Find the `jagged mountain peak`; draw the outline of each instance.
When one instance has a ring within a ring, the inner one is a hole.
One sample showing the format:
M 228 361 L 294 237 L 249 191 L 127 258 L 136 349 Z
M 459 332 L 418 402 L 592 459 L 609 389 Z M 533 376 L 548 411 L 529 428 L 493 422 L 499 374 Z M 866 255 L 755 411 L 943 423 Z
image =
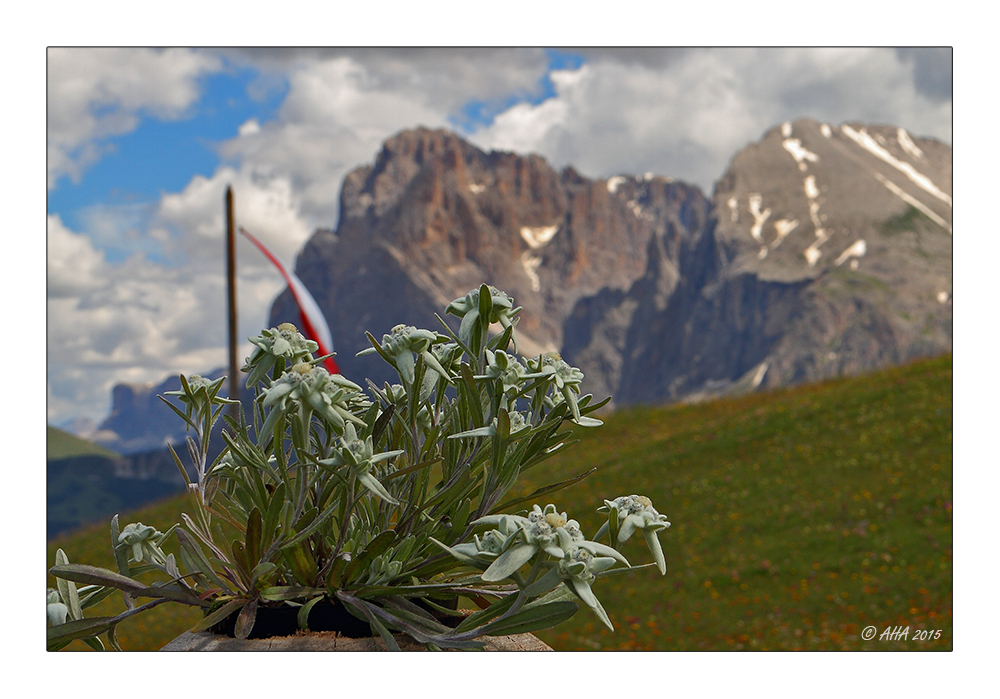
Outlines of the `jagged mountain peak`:
M 951 150 L 938 141 L 911 137 L 903 128 L 853 123 L 834 126 L 804 118 L 771 128 L 760 141 L 739 152 L 714 190 L 713 201 L 719 216 L 719 234 L 735 264 L 773 279 L 817 278 L 823 271 L 847 264 L 856 271 L 878 252 L 882 236 L 878 226 L 885 221 L 908 214 L 911 207 L 950 235 L 951 231 Z

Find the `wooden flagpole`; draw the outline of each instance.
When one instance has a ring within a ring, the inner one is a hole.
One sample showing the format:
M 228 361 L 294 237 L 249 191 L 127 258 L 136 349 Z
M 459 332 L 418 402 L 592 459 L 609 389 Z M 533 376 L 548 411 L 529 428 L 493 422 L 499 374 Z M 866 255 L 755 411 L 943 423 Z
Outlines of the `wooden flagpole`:
M 233 400 L 239 400 L 239 388 L 237 358 L 237 315 L 236 292 L 235 255 L 235 235 L 234 204 L 232 186 L 227 186 L 225 201 L 226 206 L 227 240 L 228 317 L 229 335 L 229 352 L 228 397 Z M 234 419 L 238 419 L 238 407 L 235 403 L 229 406 L 230 414 Z

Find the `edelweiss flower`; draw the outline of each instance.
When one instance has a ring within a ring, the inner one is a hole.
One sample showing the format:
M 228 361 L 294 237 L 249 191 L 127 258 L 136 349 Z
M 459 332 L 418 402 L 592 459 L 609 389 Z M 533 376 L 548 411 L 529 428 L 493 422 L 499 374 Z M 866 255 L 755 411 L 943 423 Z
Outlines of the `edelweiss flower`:
M 250 387 L 255 385 L 275 367 L 279 359 L 283 361 L 283 366 L 292 365 L 302 361 L 309 362 L 313 359 L 312 354 L 319 349 L 318 343 L 307 339 L 290 323 L 282 323 L 278 327 L 265 330 L 259 336 L 248 338 L 255 346 L 254 351 L 240 370 L 249 374 L 246 385 Z
M 131 547 L 133 560 L 137 563 L 144 561 L 144 556 L 155 562 L 160 563 L 166 560 L 166 556 L 160 548 L 158 542 L 162 534 L 153 527 L 138 522 L 127 525 L 119 534 L 119 543 Z
M 223 377 L 213 380 L 197 375 L 192 375 L 188 377 L 181 376 L 182 387 L 180 390 L 163 392 L 165 396 L 177 396 L 185 406 L 185 411 L 190 418 L 196 410 L 200 411 L 214 404 L 225 404 L 237 402 L 227 399 L 217 397 L 225 378 Z
M 598 539 L 614 525 L 618 530 L 616 543 L 621 546 L 637 529 L 641 530 L 647 544 L 656 561 L 661 574 L 666 573 L 666 562 L 657 535 L 658 531 L 671 527 L 667 517 L 657 512 L 648 497 L 635 495 L 617 497 L 614 501 L 605 500 L 605 505 L 599 508 L 599 512 L 609 513 L 609 520 L 603 524 L 597 534 Z
M 550 396 L 546 395 L 543 401 L 548 408 L 553 409 L 563 402 L 567 403 L 573 416 L 573 421 L 582 426 L 597 426 L 604 424 L 598 419 L 582 416 L 576 396 L 580 393 L 580 385 L 584 376 L 581 370 L 570 365 L 556 352 L 549 352 L 538 356 L 529 362 L 529 368 L 541 375 L 550 377 L 550 385 L 555 386 L 555 392 Z
M 505 330 L 514 327 L 516 317 L 522 308 L 513 308 L 513 301 L 505 292 L 484 284 L 480 288 L 471 290 L 463 297 L 453 300 L 445 311 L 462 319 L 458 335 L 460 340 L 468 346 L 475 328 L 484 320 L 486 328 L 493 323 L 500 323 Z M 517 347 L 516 334 L 512 329 L 512 336 L 515 352 Z M 483 294 L 484 288 L 488 293 Z M 486 340 L 483 336 L 480 341 Z
M 435 343 L 447 342 L 447 338 L 431 331 L 417 328 L 402 323 L 393 327 L 390 333 L 384 335 L 380 348 L 384 354 L 392 358 L 393 363 L 405 385 L 413 385 L 415 362 L 413 354 L 422 356 L 428 369 L 438 373 L 448 384 L 452 383 L 451 378 L 431 349 Z M 376 352 L 376 348 L 372 347 L 358 353 L 359 356 Z
M 481 561 L 491 563 L 504 552 L 513 539 L 513 535 L 505 534 L 497 529 L 486 531 L 482 536 L 474 535 L 474 541 L 456 545 L 452 549 L 452 554 L 458 554 L 457 557 L 467 559 L 467 562 Z
M 393 504 L 400 504 L 371 473 L 372 468 L 376 464 L 402 454 L 404 450 L 398 450 L 374 454 L 372 437 L 368 436 L 364 440 L 359 438 L 353 424 L 347 423 L 344 434 L 341 440 L 341 447 L 332 458 L 320 461 L 321 465 L 337 467 L 348 466 L 350 474 L 354 477 L 366 488 L 377 496 Z
M 486 350 L 487 367 L 485 373 L 474 377 L 478 380 L 487 379 L 492 380 L 501 379 L 504 393 L 512 393 L 517 394 L 528 380 L 545 377 L 547 374 L 540 372 L 530 373 L 517 357 L 500 350 L 496 351 Z
M 346 422 L 365 424 L 353 414 L 352 408 L 361 404 L 362 398 L 360 387 L 337 374 L 331 375 L 323 367 L 300 361 L 262 392 L 262 405 L 272 409 L 261 429 L 261 434 L 268 434 L 274 427 L 279 416 L 297 408 L 302 409 L 306 406 L 326 420 L 337 435 L 343 435 Z

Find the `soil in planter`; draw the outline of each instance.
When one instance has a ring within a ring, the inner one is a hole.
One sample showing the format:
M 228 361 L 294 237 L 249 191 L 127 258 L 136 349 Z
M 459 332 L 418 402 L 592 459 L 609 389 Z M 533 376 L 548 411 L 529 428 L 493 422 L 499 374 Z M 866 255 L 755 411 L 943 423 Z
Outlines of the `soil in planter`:
M 315 605 L 310 612 L 308 622 L 310 631 L 335 631 L 348 638 L 363 638 L 372 636 L 369 624 L 353 616 L 340 604 L 324 600 Z M 275 607 L 258 607 L 254 625 L 248 638 L 257 639 L 295 635 L 299 629 L 297 619 L 299 608 L 287 605 Z M 211 633 L 235 637 L 235 625 L 239 615 L 235 612 L 208 629 Z
M 309 630 L 315 632 L 336 632 L 345 637 L 352 638 L 367 638 L 373 635 L 369 624 L 350 614 L 342 604 L 327 600 L 323 600 L 315 605 L 309 613 L 308 622 Z M 258 607 L 254 625 L 248 639 L 258 639 L 296 635 L 299 630 L 297 617 L 300 607 L 283 605 L 275 607 Z M 239 613 L 233 613 L 207 630 L 213 633 L 235 638 L 235 626 Z M 440 620 L 447 625 L 454 625 L 460 620 L 453 617 L 441 616 Z M 447 606 L 457 608 L 457 599 Z

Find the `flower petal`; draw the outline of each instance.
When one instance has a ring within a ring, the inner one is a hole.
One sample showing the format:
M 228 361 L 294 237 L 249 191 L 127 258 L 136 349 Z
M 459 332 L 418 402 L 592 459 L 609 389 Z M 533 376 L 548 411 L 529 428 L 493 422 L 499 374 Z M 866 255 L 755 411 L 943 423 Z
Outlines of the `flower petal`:
M 643 534 L 647 545 L 654 557 L 662 576 L 666 574 L 666 563 L 659 540 L 655 532 L 644 529 Z

